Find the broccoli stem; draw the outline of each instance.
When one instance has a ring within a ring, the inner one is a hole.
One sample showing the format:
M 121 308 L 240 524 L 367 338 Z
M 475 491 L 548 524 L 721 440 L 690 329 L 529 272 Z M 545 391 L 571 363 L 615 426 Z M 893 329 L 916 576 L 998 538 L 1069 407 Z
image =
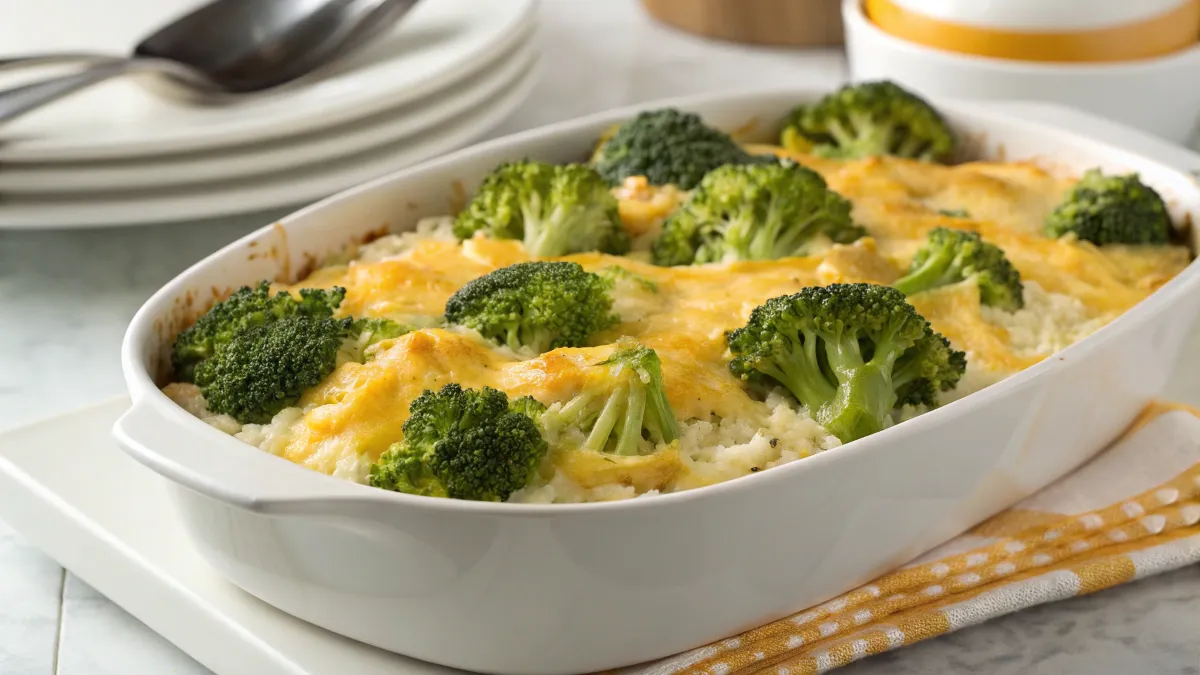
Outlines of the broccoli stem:
M 902 363 L 892 370 L 892 383 L 894 388 L 898 389 L 904 385 L 917 380 L 922 376 L 919 367 L 919 362 L 915 359 L 905 363 Z
M 756 229 L 751 228 L 753 235 L 748 245 L 749 258 L 755 260 L 772 259 L 776 257 L 774 253 L 783 225 L 779 216 L 775 209 L 770 209 L 761 227 Z
M 523 243 L 528 253 L 535 257 L 543 257 L 535 249 L 539 244 L 539 240 L 546 236 L 547 228 L 547 222 L 557 214 L 557 209 L 551 215 L 542 216 L 542 200 L 536 192 L 529 195 L 527 199 L 523 202 L 521 207 L 524 224 L 524 236 Z
M 827 130 L 839 146 L 848 147 L 853 145 L 856 141 L 858 137 L 857 130 L 848 130 L 842 125 L 840 120 L 834 119 L 829 122 Z
M 895 154 L 905 157 L 922 157 L 926 154 L 924 149 L 926 145 L 924 141 L 918 137 L 914 136 L 907 136 L 898 146 Z
M 871 154 L 885 154 L 890 151 L 895 133 L 895 124 L 884 122 L 872 118 L 869 113 L 850 113 L 849 117 L 854 134 L 847 146 L 865 151 Z
M 829 365 L 840 382 L 848 381 L 854 373 L 863 368 L 865 363 L 857 340 L 852 337 L 844 337 L 840 335 L 828 335 L 824 337 L 825 351 Z
M 773 226 L 772 238 L 764 243 L 764 254 L 757 259 L 777 259 L 794 255 L 800 248 L 802 243 L 812 238 L 813 234 L 809 228 L 825 215 L 824 211 L 820 211 L 813 214 L 798 224 L 785 224 L 781 218 L 776 217 Z M 779 231 L 786 232 L 782 237 L 778 236 Z
M 956 251 L 951 247 L 944 247 L 935 254 L 928 256 L 921 266 L 893 283 L 893 287 L 906 295 L 912 295 L 942 285 L 957 256 Z
M 646 389 L 642 386 L 631 386 L 628 391 L 628 397 L 626 402 L 624 422 L 614 452 L 619 455 L 638 455 L 638 443 L 641 439 L 641 433 L 646 407 Z
M 565 222 L 572 216 L 559 206 L 544 218 L 526 219 L 526 235 L 524 244 L 528 252 L 535 257 L 548 257 L 559 251 L 564 250 L 573 231 L 571 225 Z
M 552 408 L 541 418 L 545 429 L 556 432 L 565 427 L 575 427 L 585 434 L 580 449 L 632 457 L 643 453 L 647 439 L 653 445 L 675 441 L 679 436 L 678 423 L 663 390 L 659 359 L 653 351 L 641 346 L 620 345 L 611 359 L 598 364 L 607 370 L 604 383 L 589 387 L 573 397 L 556 410 Z
M 628 398 L 628 385 L 623 383 L 614 389 L 608 398 L 583 446 L 586 449 L 593 450 L 599 452 L 604 450 L 611 432 L 616 425 L 617 421 L 621 414 L 624 400 Z
M 590 221 L 599 221 L 606 217 L 603 209 L 590 204 L 577 204 L 570 208 L 559 205 L 549 214 L 544 217 L 526 217 L 526 234 L 524 242 L 527 251 L 535 257 L 553 257 L 565 250 L 572 250 L 573 239 L 588 228 L 583 226 Z
M 826 340 L 826 352 L 831 368 L 842 385 L 828 403 L 816 412 L 817 420 L 838 438 L 859 438 L 880 431 L 886 418 L 895 406 L 897 400 L 891 376 L 896 357 L 904 350 L 885 339 L 877 344 L 870 361 L 865 363 L 857 339 L 846 339 L 839 336 L 829 336 Z
M 519 351 L 522 344 L 540 354 L 549 351 L 554 341 L 554 337 L 549 331 L 539 328 L 535 329 L 531 328 L 524 331 L 517 331 L 518 337 L 516 343 L 510 341 L 509 346 L 515 351 Z
M 511 349 L 515 351 L 519 350 L 524 343 L 521 336 L 519 323 L 513 322 L 506 327 L 506 333 L 505 344 Z
M 530 350 L 540 354 L 549 351 L 554 338 L 550 331 L 522 326 L 520 322 L 514 322 L 505 327 L 505 344 L 514 351 L 519 352 Z
M 581 418 L 588 408 L 595 397 L 593 393 L 589 392 L 585 392 L 576 396 L 562 406 L 556 419 L 567 420 L 575 420 Z
M 661 433 L 663 442 L 670 443 L 678 439 L 680 435 L 678 423 L 662 388 L 655 388 L 648 399 L 648 404 L 646 408 L 647 418 L 646 428 L 657 428 Z
M 829 432 L 840 438 L 861 438 L 882 430 L 883 422 L 895 406 L 897 398 L 888 372 L 872 363 L 855 369 L 846 380 L 843 387 L 839 387 L 835 397 L 816 412 L 816 418 Z
M 758 364 L 759 370 L 784 385 L 799 401 L 814 411 L 836 396 L 836 388 L 821 371 L 820 362 L 817 352 L 819 341 L 815 335 L 804 333 L 805 339 L 799 355 L 791 354 L 785 358 L 773 359 Z
M 821 214 L 816 214 L 797 224 L 786 222 L 777 208 L 772 208 L 768 213 L 763 226 L 757 229 L 749 246 L 750 260 L 768 260 L 787 257 L 797 249 L 801 241 L 807 240 L 810 236 L 808 228 Z

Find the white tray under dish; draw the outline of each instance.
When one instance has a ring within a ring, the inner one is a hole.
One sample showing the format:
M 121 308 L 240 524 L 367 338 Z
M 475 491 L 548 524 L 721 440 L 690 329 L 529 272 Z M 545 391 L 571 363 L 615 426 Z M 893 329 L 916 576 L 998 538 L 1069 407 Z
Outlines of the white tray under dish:
M 123 397 L 0 435 L 0 517 L 66 568 L 211 670 L 224 675 L 447 675 L 462 672 L 397 655 L 344 638 L 280 612 L 224 581 L 194 553 L 190 543 L 178 527 L 161 478 L 117 449 L 109 434 L 113 423 L 131 404 Z M 1194 331 L 1164 396 L 1200 406 L 1200 331 Z
M 109 437 L 112 425 L 131 403 L 124 397 L 5 434 L 0 440 L 0 517 L 52 558 L 213 671 L 225 675 L 439 675 L 461 672 L 389 653 L 334 634 L 284 614 L 224 581 L 194 553 L 189 542 L 178 527 L 161 478 L 124 454 Z

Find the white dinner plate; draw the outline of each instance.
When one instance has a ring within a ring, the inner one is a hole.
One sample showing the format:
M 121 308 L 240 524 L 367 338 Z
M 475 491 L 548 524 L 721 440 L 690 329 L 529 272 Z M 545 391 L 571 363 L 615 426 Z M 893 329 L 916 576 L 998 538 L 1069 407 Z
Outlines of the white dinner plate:
M 241 180 L 207 184 L 199 187 L 129 193 L 55 195 L 42 199 L 7 196 L 0 202 L 0 229 L 47 229 L 115 226 L 185 221 L 262 211 L 314 201 L 373 178 L 464 146 L 499 124 L 527 98 L 537 80 L 539 65 L 535 60 L 515 84 L 488 102 L 422 133 L 417 139 L 409 139 L 299 170 L 274 174 L 261 180 Z
M 338 127 L 276 141 L 207 152 L 124 160 L 71 163 L 8 164 L 0 172 L 0 194 L 8 197 L 21 194 L 35 195 L 39 198 L 75 192 L 112 192 L 195 186 L 239 178 L 259 178 L 273 172 L 288 171 L 358 153 L 411 138 L 496 97 L 519 81 L 535 60 L 539 50 L 531 32 L 528 40 L 465 82 L 429 99 L 388 110 Z
M 121 78 L 95 86 L 0 128 L 0 161 L 74 161 L 174 153 L 257 142 L 312 131 L 361 118 L 420 99 L 456 83 L 489 64 L 516 44 L 532 21 L 537 0 L 423 0 L 387 36 L 313 80 L 267 93 L 249 96 L 236 104 L 200 106 L 150 91 L 132 77 Z M 199 3 L 195 0 L 39 0 L 35 2 L 7 2 L 0 23 L 0 56 L 52 51 L 95 51 L 127 54 L 141 36 Z M 0 73 L 0 89 L 30 78 L 28 72 Z

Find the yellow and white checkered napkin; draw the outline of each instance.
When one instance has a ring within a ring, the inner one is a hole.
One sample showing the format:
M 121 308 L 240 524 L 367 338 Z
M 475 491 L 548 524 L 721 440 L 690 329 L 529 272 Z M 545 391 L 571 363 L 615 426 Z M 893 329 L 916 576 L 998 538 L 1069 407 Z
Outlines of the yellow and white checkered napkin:
M 1175 404 L 1155 403 L 1148 407 L 1122 438 L 1086 465 L 1055 484 L 895 572 L 816 607 L 725 640 L 656 662 L 623 670 L 621 675 L 641 675 L 778 673 L 782 675 L 820 674 L 864 657 L 914 643 L 1025 608 L 1093 592 L 1200 561 L 1200 411 Z

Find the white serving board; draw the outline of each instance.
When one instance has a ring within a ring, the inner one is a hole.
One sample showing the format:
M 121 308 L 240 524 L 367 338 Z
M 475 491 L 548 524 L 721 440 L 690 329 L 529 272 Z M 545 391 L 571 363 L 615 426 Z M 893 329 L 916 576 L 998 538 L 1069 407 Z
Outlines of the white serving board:
M 220 675 L 455 675 L 458 671 L 397 655 L 344 638 L 284 614 L 224 581 L 196 555 L 184 533 L 179 530 L 163 479 L 125 455 L 110 438 L 111 426 L 130 404 L 126 396 L 0 435 L 0 517 L 70 571 L 204 665 Z M 1174 378 L 1164 396 L 1200 406 L 1200 330 L 1194 330 L 1184 350 Z
M 162 479 L 127 456 L 110 439 L 111 424 L 129 407 L 129 399 L 123 397 L 10 432 L 0 439 L 0 517 L 63 566 L 219 675 L 444 675 L 461 672 L 389 653 L 342 637 L 288 616 L 224 581 L 195 554 L 185 534 L 180 531 Z

